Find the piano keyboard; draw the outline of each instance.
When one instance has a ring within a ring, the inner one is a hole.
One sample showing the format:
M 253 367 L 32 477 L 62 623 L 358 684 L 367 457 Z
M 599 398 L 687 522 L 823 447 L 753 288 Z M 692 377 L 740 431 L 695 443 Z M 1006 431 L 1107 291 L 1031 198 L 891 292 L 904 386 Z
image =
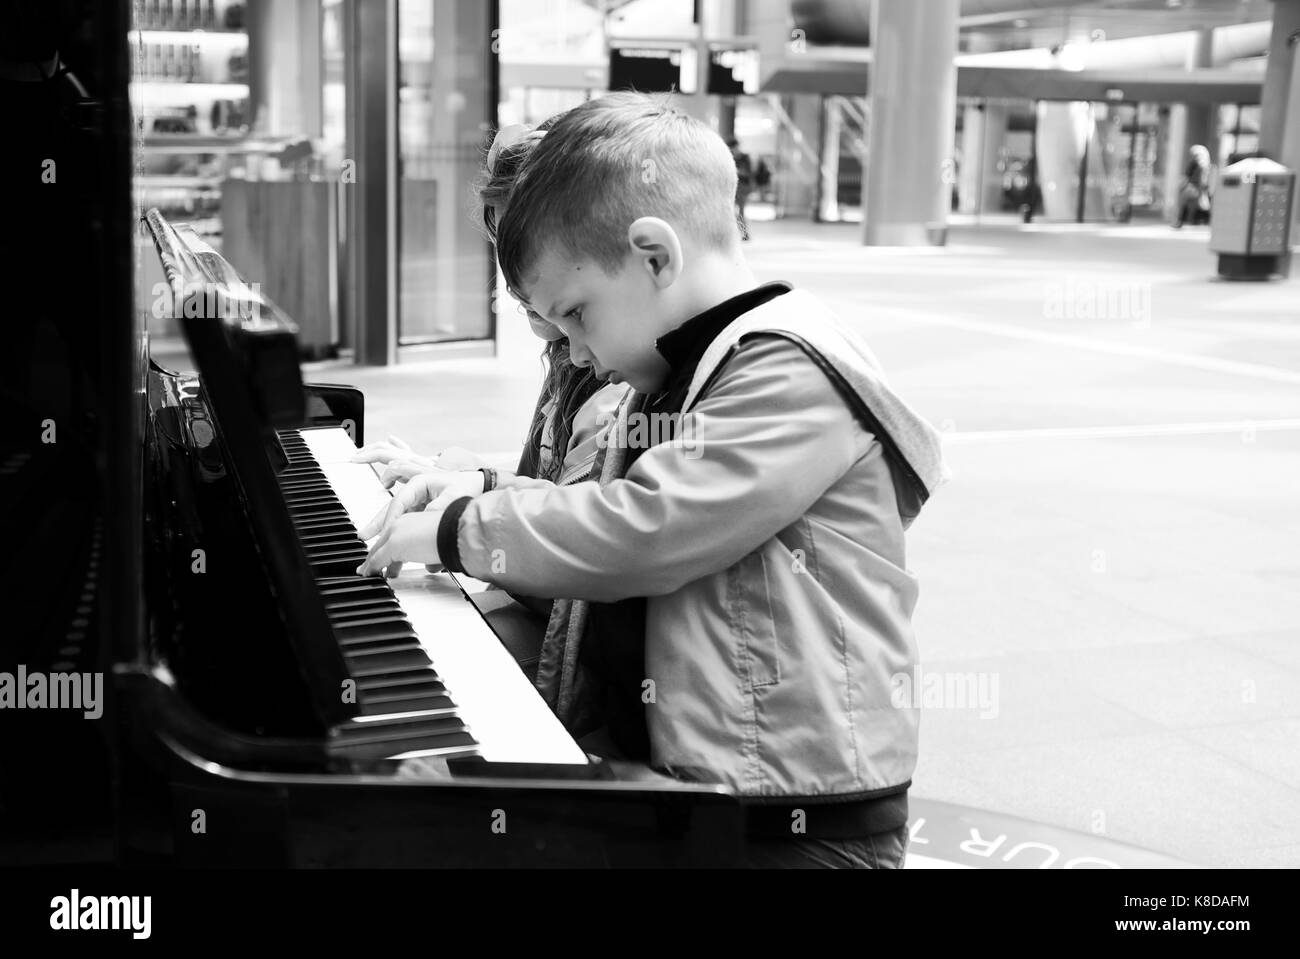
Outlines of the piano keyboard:
M 337 731 L 338 751 L 394 758 L 471 755 L 498 762 L 585 764 L 587 759 L 478 612 L 458 580 L 449 573 L 430 574 L 419 564 L 408 564 L 396 579 L 361 578 L 354 572 L 368 551 L 356 532 L 392 501 L 370 465 L 350 462 L 357 449 L 341 427 L 279 431 L 290 464 L 279 477 L 282 491 L 310 563 L 349 671 L 356 682 L 360 715 Z

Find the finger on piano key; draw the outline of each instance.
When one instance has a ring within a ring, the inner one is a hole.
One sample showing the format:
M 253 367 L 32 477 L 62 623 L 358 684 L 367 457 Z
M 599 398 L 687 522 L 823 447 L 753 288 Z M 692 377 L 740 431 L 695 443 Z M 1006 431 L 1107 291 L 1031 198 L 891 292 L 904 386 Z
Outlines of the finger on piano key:
M 474 754 L 492 761 L 586 764 L 586 757 L 450 574 L 432 575 L 413 560 L 393 579 L 358 578 L 354 569 L 317 572 L 316 582 L 336 633 L 357 641 L 340 646 L 347 657 L 357 679 L 361 712 L 339 748 L 398 759 Z M 356 447 L 342 429 L 316 429 L 298 433 L 317 461 L 313 471 L 304 469 L 300 489 L 309 495 L 323 484 L 332 490 L 347 516 L 341 519 L 296 520 L 295 527 L 313 543 L 331 543 L 354 534 L 378 513 L 386 514 L 393 501 L 369 466 L 348 462 Z M 453 726 L 431 730 L 419 721 L 420 733 L 400 742 L 387 728 L 392 719 L 445 709 L 445 699 L 451 700 L 465 732 Z M 347 629 L 364 623 L 376 629 Z M 378 720 L 371 730 L 354 731 Z M 412 653 L 423 650 L 423 660 Z

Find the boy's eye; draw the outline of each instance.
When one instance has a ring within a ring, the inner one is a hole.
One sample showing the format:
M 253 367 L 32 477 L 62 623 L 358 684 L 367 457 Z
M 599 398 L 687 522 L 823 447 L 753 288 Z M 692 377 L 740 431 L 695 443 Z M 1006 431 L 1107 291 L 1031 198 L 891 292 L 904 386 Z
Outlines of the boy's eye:
M 562 315 L 565 319 L 569 319 L 577 323 L 581 323 L 582 317 L 582 307 L 576 307 Z

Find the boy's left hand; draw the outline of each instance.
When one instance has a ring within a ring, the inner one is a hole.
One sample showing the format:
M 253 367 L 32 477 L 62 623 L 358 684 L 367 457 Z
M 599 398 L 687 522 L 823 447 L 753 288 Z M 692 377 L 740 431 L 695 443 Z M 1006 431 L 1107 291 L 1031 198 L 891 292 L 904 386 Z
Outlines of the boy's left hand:
M 437 547 L 437 531 L 444 512 L 439 510 L 405 513 L 386 525 L 377 536 L 370 548 L 369 555 L 356 572 L 362 576 L 384 575 L 394 579 L 400 572 L 404 561 L 426 564 L 437 564 L 441 562 Z

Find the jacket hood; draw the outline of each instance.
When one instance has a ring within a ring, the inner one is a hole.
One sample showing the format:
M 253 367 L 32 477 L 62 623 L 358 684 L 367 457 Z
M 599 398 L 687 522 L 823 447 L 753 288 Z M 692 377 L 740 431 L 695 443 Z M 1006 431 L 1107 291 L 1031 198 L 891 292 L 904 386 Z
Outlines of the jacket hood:
M 719 370 L 743 337 L 760 334 L 782 335 L 797 343 L 829 377 L 867 428 L 879 438 L 891 463 L 901 518 L 906 528 L 930 496 L 952 476 L 944 459 L 940 433 L 889 387 L 879 361 L 864 340 L 812 294 L 797 289 L 776 297 L 741 316 L 727 326 L 707 349 L 698 366 L 682 409 L 687 411 L 715 373 Z

